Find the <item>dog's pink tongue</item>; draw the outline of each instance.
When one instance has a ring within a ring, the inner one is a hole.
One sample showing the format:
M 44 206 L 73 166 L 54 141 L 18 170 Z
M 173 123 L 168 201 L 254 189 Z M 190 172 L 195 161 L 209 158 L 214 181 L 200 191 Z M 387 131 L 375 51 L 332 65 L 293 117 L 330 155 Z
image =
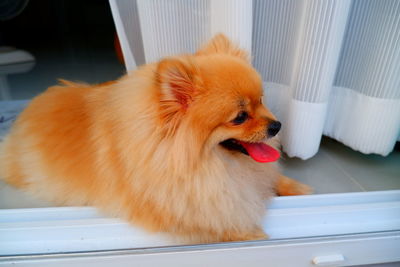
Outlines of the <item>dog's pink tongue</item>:
M 246 149 L 249 154 L 255 161 L 264 163 L 269 162 L 277 161 L 280 157 L 280 153 L 275 149 L 268 145 L 263 143 L 250 143 L 239 141 L 242 146 Z

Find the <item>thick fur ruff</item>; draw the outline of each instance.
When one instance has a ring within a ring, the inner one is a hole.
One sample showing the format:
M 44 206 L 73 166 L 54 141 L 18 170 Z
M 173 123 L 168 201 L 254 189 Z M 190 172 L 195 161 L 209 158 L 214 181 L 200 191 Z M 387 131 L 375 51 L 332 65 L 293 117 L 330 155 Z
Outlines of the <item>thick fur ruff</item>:
M 279 174 L 275 163 L 257 163 L 250 157 L 239 152 L 225 149 L 218 143 L 230 138 L 252 142 L 267 141 L 265 134 L 268 123 L 275 118 L 260 102 L 262 95 L 262 83 L 259 76 L 249 63 L 247 53 L 237 48 L 225 36 L 219 35 L 194 55 L 183 55 L 146 65 L 114 82 L 96 85 L 81 84 L 64 81 L 35 98 L 19 117 L 2 145 L 0 157 L 0 174 L 6 182 L 43 198 L 62 205 L 94 205 L 111 215 L 118 216 L 150 231 L 170 233 L 174 236 L 190 242 L 211 242 L 237 240 L 261 239 L 266 237 L 261 225 L 265 210 L 266 200 L 272 196 Z M 232 121 L 241 109 L 247 109 L 250 119 L 241 125 L 233 125 Z M 268 142 L 279 144 L 273 137 Z

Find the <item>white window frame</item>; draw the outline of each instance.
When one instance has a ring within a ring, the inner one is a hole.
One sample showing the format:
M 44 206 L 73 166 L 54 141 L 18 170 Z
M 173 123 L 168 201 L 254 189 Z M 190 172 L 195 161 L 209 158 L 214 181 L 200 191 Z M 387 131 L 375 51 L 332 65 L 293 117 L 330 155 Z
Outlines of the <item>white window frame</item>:
M 342 266 L 394 262 L 400 262 L 400 190 L 388 191 L 330 194 L 274 198 L 269 208 L 264 226 L 271 239 L 266 241 L 237 242 L 216 244 L 183 246 L 170 241 L 164 236 L 159 234 L 151 235 L 118 219 L 103 217 L 94 208 L 86 207 L 34 208 L 32 209 L 8 209 L 0 210 L 0 266 L 11 266 L 16 263 L 25 266 L 71 266 L 124 266 L 136 264 L 142 266 L 232 266 L 263 266 L 267 263 L 271 266 Z

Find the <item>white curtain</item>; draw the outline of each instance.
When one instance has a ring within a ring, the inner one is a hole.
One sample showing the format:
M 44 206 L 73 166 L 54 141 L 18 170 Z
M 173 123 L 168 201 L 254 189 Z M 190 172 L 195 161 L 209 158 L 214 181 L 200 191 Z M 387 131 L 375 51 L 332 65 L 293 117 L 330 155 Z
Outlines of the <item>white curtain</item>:
M 251 52 L 254 65 L 263 77 L 266 103 L 282 122 L 282 141 L 284 150 L 288 155 L 308 159 L 317 153 L 322 134 L 332 137 L 358 151 L 386 155 L 391 152 L 400 133 L 400 1 L 394 0 L 205 0 L 110 0 L 113 14 L 128 70 L 135 69 L 138 64 L 155 61 L 165 56 L 182 53 L 193 52 L 216 33 L 222 32 Z

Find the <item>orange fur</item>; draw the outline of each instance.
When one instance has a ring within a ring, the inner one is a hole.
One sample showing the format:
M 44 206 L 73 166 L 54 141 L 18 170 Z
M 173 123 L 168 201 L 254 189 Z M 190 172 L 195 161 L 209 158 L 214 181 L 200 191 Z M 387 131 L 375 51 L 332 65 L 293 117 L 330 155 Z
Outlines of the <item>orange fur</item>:
M 112 215 L 119 216 L 150 231 L 162 231 L 192 242 L 210 242 L 267 238 L 261 225 L 265 210 L 265 201 L 274 194 L 275 183 L 280 174 L 274 163 L 257 163 L 244 154 L 227 150 L 218 144 L 222 141 L 231 138 L 252 142 L 264 141 L 267 124 L 275 118 L 260 102 L 262 95 L 262 80 L 248 62 L 247 53 L 237 48 L 224 35 L 219 35 L 195 55 L 188 55 L 165 59 L 159 63 L 148 64 L 116 81 L 93 86 L 65 81 L 36 97 L 19 117 L 2 145 L 0 164 L 0 175 L 9 183 L 60 205 L 95 205 Z M 230 123 L 241 109 L 246 109 L 251 118 L 241 126 Z M 273 138 L 266 141 L 272 144 L 277 140 Z

